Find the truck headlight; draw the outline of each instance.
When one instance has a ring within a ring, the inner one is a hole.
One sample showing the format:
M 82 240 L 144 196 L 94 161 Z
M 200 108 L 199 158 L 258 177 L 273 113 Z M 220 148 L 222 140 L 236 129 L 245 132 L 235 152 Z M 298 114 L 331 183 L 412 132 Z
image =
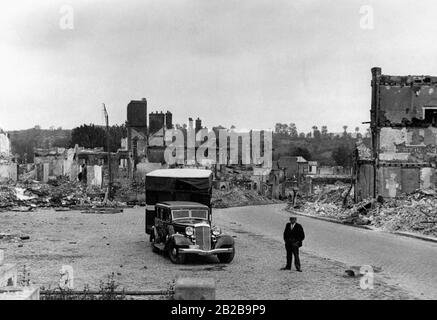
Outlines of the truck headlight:
M 185 231 L 186 235 L 191 236 L 194 234 L 194 229 L 191 227 L 186 227 Z
M 212 230 L 212 234 L 215 236 L 217 236 L 221 234 L 221 230 L 218 226 L 214 226 L 211 230 Z

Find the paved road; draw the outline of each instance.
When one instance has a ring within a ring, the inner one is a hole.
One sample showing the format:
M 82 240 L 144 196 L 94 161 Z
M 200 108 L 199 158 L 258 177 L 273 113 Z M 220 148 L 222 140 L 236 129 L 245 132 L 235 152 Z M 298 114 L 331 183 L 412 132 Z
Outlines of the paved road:
M 34 284 L 52 288 L 58 286 L 60 266 L 69 265 L 74 268 L 74 282 L 76 289 L 81 290 L 86 284 L 91 289 L 98 289 L 101 281 L 106 283 L 108 275 L 114 274 L 114 280 L 120 289 L 135 290 L 167 289 L 173 280 L 180 276 L 195 277 L 214 277 L 217 282 L 217 299 L 354 299 L 359 300 L 372 299 L 414 299 L 412 295 L 397 286 L 390 285 L 383 281 L 375 282 L 375 290 L 361 290 L 359 278 L 343 277 L 345 265 L 310 253 L 301 253 L 306 268 L 302 274 L 295 271 L 280 271 L 285 255 L 281 239 L 276 237 L 285 217 L 285 213 L 262 214 L 271 207 L 263 207 L 258 209 L 217 210 L 215 215 L 217 222 L 226 233 L 234 237 L 237 253 L 233 262 L 229 264 L 221 264 L 216 257 L 192 257 L 183 265 L 173 265 L 165 255 L 153 253 L 144 231 L 144 208 L 127 209 L 121 214 L 83 214 L 79 211 L 56 212 L 52 210 L 25 213 L 17 212 L 4 212 L 0 214 L 0 231 L 16 235 L 27 235 L 31 238 L 26 240 L 4 237 L 0 240 L 0 247 L 6 249 L 5 258 L 7 262 L 17 264 L 21 279 L 23 266 L 26 266 L 26 278 Z M 233 217 L 237 216 L 238 220 L 245 220 L 253 210 L 257 210 L 259 216 L 255 215 L 255 221 L 240 224 L 233 221 Z M 252 232 L 248 230 L 260 227 L 261 232 Z M 263 223 L 273 228 L 262 227 Z M 235 212 L 246 211 L 240 215 Z
M 404 289 L 421 298 L 437 299 L 437 244 L 420 240 L 398 236 L 392 234 L 361 229 L 299 216 L 298 221 L 304 226 L 306 234 L 303 250 L 307 252 L 338 261 L 350 265 L 370 265 L 382 267 L 383 271 L 380 275 L 389 277 L 393 284 L 397 284 Z M 246 207 L 215 210 L 214 218 L 218 225 L 222 222 L 235 223 L 248 231 L 258 233 L 276 240 L 281 240 L 284 226 L 289 214 L 283 210 L 284 204 L 252 207 Z

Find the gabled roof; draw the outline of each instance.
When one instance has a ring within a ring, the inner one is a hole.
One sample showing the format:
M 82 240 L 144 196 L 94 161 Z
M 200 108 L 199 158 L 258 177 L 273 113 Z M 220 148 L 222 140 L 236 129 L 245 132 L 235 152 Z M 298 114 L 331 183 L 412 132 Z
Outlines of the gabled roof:
M 292 164 L 293 163 L 307 163 L 307 160 L 301 156 L 284 156 L 280 158 L 279 157 L 278 163 L 279 167 L 286 167 Z
M 364 160 L 368 161 L 372 160 L 372 150 L 361 140 L 360 140 L 356 143 L 356 147 L 358 155 L 358 160 Z

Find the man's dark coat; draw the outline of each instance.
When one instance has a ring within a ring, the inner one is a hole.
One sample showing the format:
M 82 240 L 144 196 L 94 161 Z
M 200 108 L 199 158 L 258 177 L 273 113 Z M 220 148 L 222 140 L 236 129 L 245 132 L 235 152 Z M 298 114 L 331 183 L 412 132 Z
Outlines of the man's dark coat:
M 295 223 L 294 227 L 295 228 L 291 229 L 291 224 L 290 222 L 286 224 L 286 225 L 283 236 L 285 243 L 288 245 L 298 246 L 298 247 L 302 246 L 302 242 L 305 238 L 305 236 L 303 228 L 299 223 Z

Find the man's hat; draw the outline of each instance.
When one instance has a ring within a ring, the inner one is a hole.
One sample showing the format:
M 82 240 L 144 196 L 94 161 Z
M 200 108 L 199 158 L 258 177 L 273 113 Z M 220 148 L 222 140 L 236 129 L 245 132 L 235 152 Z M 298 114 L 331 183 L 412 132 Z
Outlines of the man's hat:
M 294 218 L 297 219 L 297 215 L 296 214 L 292 214 L 288 217 L 290 218 Z

